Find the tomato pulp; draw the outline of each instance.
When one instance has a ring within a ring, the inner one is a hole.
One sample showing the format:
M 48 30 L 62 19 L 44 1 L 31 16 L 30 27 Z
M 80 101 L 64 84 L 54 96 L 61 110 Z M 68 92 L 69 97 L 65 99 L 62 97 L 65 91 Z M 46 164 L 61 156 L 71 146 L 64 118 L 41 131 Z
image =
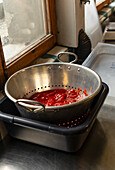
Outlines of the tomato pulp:
M 84 96 L 88 96 L 87 91 L 85 88 L 84 91 L 80 88 L 76 89 L 78 90 L 74 89 L 68 89 L 70 90 L 62 89 L 57 89 L 49 90 L 41 92 L 36 93 L 29 98 L 30 100 L 34 100 L 42 103 L 46 106 L 57 106 L 69 104 L 76 102 L 83 99 L 84 98 L 86 97 Z

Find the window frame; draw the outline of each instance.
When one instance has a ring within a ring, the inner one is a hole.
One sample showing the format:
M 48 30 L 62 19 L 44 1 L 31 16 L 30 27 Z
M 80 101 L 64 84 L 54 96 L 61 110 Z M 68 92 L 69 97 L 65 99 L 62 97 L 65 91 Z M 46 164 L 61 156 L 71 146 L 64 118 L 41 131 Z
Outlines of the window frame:
M 57 33 L 56 27 L 56 23 L 55 6 L 55 0 L 44 0 L 45 4 L 46 2 L 48 6 L 48 12 L 47 10 L 49 17 L 50 31 L 51 33 L 46 36 L 40 41 L 38 43 L 34 43 L 29 50 L 24 50 L 22 55 L 20 52 L 20 57 L 17 58 L 12 62 L 6 66 L 5 62 L 4 55 L 2 47 L 1 40 L 0 41 L 0 89 L 4 87 L 3 86 L 7 78 L 13 74 L 15 72 L 27 66 L 31 65 L 32 62 L 39 57 L 40 57 L 46 53 L 52 48 L 53 48 L 56 42 L 57 37 L 56 33 Z
M 4 88 L 3 87 L 3 85 L 6 79 L 6 76 L 4 71 L 5 69 L 5 63 L 3 51 L 2 47 L 1 38 L 0 41 L 0 89 Z
M 99 11 L 104 7 L 104 6 L 109 4 L 113 1 L 115 0 L 105 0 L 105 1 L 96 6 L 98 12 Z

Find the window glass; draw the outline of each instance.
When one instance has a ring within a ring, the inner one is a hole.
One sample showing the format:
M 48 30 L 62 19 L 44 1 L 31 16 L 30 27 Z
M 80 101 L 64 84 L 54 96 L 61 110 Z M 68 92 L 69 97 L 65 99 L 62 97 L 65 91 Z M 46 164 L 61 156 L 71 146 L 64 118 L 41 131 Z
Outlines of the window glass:
M 39 41 L 49 33 L 48 31 L 49 31 L 47 23 L 48 18 L 45 17 L 49 15 L 47 15 L 46 12 L 45 0 L 0 0 L 0 17 L 1 15 L 0 22 L 0 32 L 1 38 L 4 54 L 6 65 L 13 60 L 17 58 L 19 53 L 23 53 L 23 49 L 24 50 L 29 47 L 34 43 L 38 42 Z

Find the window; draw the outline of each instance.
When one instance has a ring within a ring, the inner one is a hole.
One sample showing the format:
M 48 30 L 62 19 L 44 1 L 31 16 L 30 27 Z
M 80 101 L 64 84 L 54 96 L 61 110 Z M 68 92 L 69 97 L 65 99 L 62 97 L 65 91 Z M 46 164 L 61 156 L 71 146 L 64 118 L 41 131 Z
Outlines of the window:
M 98 12 L 100 10 L 106 5 L 112 2 L 114 0 L 96 0 L 96 5 Z
M 47 51 L 53 47 L 56 42 L 56 28 L 55 9 L 54 0 L 14 0 L 8 1 L 10 0 L 3 0 L 2 4 L 0 0 L 0 7 L 0 11 L 2 18 L 0 18 L 0 33 L 1 37 L 0 46 L 0 83 L 2 86 L 5 81 L 5 79 L 18 70 L 31 64 L 32 60 L 33 61 L 40 56 L 46 53 Z

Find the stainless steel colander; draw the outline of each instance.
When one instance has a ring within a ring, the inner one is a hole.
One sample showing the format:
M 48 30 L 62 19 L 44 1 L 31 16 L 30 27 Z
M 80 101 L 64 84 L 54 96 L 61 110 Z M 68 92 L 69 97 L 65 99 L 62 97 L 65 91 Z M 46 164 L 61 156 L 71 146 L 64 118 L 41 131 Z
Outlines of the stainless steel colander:
M 86 113 L 92 102 L 94 97 L 98 94 L 101 89 L 102 84 L 101 79 L 98 75 L 97 73 L 86 67 L 80 65 L 67 63 L 62 63 L 57 62 L 53 63 L 41 64 L 28 67 L 17 72 L 10 77 L 7 81 L 5 85 L 5 92 L 8 98 L 14 102 L 20 113 L 23 117 L 25 117 L 42 121 L 51 122 L 68 121 L 72 119 L 81 114 L 82 114 Z M 25 98 L 27 99 L 28 98 L 35 93 L 47 90 L 64 88 L 62 89 L 78 89 L 78 87 L 82 88 L 83 89 L 87 89 L 87 93 L 90 95 L 86 97 L 86 98 L 80 101 L 74 103 L 61 106 L 55 106 L 45 107 L 43 104 L 36 102 L 38 104 L 37 106 L 33 105 L 32 106 L 28 100 L 25 102 Z

